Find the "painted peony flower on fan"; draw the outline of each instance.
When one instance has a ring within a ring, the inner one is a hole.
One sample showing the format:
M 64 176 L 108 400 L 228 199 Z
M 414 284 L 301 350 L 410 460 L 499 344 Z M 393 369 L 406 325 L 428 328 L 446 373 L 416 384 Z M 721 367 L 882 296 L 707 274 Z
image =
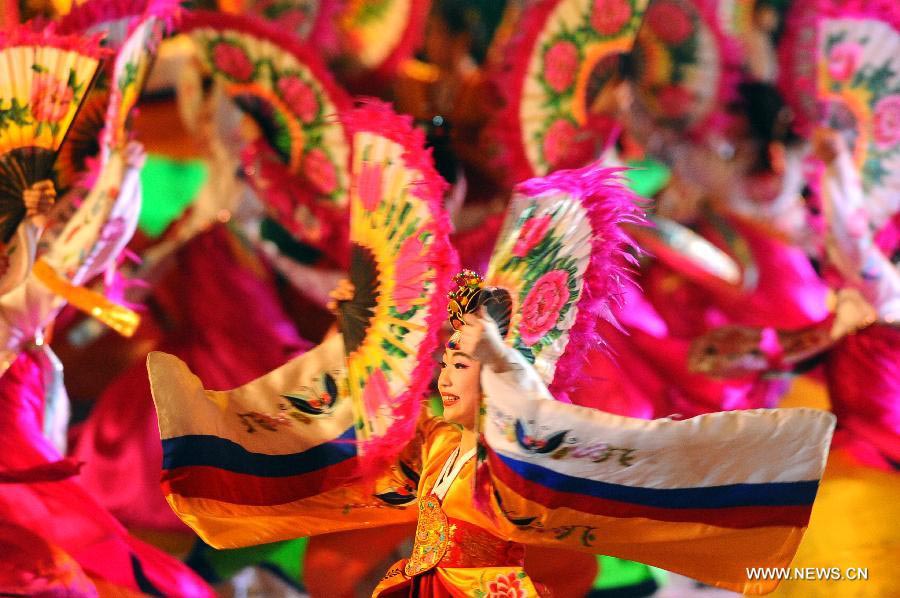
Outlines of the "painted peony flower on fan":
M 40 73 L 35 75 L 30 98 L 33 114 L 36 121 L 56 124 L 63 120 L 68 113 L 74 96 L 73 90 L 65 81 L 47 73 Z

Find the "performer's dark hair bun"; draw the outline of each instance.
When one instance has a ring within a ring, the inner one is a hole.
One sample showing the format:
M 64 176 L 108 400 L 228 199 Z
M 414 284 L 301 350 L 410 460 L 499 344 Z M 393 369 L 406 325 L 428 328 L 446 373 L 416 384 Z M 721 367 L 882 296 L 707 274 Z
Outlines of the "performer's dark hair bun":
M 501 334 L 505 339 L 509 331 L 512 313 L 512 299 L 510 294 L 506 289 L 499 287 L 484 287 L 479 296 L 479 302 L 480 306 L 484 306 L 488 314 L 494 321 L 497 325 Z

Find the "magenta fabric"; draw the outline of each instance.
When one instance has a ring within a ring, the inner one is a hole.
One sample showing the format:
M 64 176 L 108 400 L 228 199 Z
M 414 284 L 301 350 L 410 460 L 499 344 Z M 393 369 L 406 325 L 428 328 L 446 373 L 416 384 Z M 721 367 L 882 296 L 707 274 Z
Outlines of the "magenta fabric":
M 828 355 L 825 369 L 832 409 L 837 417 L 837 429 L 833 445 L 848 447 L 864 464 L 885 469 L 900 469 L 900 327 L 876 324 L 844 338 Z
M 310 348 L 311 344 L 300 337 L 279 302 L 272 275 L 225 225 L 215 225 L 194 238 L 175 255 L 179 269 L 156 294 L 180 313 L 174 315 L 175 324 L 158 348 L 182 358 L 208 389 L 228 389 L 241 385 L 281 365 L 290 358 Z M 162 452 L 156 415 L 151 396 L 145 363 L 141 360 L 112 383 L 101 396 L 79 433 L 72 455 L 85 462 L 81 477 L 84 483 L 116 517 L 129 527 L 167 531 L 188 531 L 187 527 L 176 517 L 165 501 L 159 484 L 162 461 Z
M 27 529 L 7 522 L 0 521 L 0 555 L 4 555 L 0 563 L 0 596 L 29 596 L 33 598 L 96 598 L 98 594 L 94 585 L 74 560 L 68 554 Z
M 688 417 L 714 411 L 771 407 L 787 389 L 787 381 L 753 376 L 738 379 L 718 380 L 687 370 L 687 359 L 692 336 L 678 337 L 640 290 L 630 287 L 623 299 L 624 304 L 617 315 L 625 330 L 619 330 L 608 324 L 601 324 L 603 337 L 609 347 L 591 352 L 587 355 L 580 389 L 571 395 L 574 403 L 621 415 L 648 419 L 676 415 Z M 671 320 L 684 331 L 691 323 L 679 319 Z M 684 320 L 691 318 L 690 304 L 686 303 L 682 315 Z M 690 331 L 700 332 L 703 326 L 697 326 Z
M 39 356 L 25 351 L 0 380 L 0 411 L 5 415 L 0 420 L 0 470 L 17 472 L 30 471 L 32 476 L 43 470 L 47 479 L 56 481 L 0 484 L 0 521 L 25 528 L 72 556 L 87 574 L 139 592 L 151 587 L 164 594 L 188 597 L 210 597 L 214 595 L 211 589 L 182 563 L 156 549 L 132 539 L 118 521 L 103 508 L 75 477 L 60 479 L 57 465 L 63 458 L 42 435 L 41 421 L 43 412 L 44 378 L 41 365 L 47 363 Z

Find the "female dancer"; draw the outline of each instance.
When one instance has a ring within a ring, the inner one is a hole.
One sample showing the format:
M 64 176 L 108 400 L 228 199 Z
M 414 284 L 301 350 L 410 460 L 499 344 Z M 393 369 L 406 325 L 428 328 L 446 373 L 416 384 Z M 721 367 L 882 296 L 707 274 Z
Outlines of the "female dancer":
M 336 334 L 302 356 L 240 388 L 225 392 L 208 391 L 178 358 L 156 352 L 147 357 L 151 386 L 158 411 L 164 452 L 163 486 L 171 508 L 211 546 L 234 547 L 295 537 L 417 521 L 413 554 L 391 567 L 374 592 L 376 596 L 541 596 L 522 566 L 526 543 L 622 557 L 670 569 L 719 586 L 752 593 L 768 592 L 777 582 L 747 580 L 746 567 L 788 565 L 808 518 L 830 439 L 833 417 L 817 410 L 762 410 L 711 414 L 684 421 L 631 419 L 555 401 L 538 372 L 578 372 L 561 366 L 567 343 L 553 345 L 565 316 L 558 302 L 564 270 L 556 270 L 534 283 L 525 300 L 503 288 L 485 287 L 472 272 L 457 276 L 449 307 L 454 333 L 445 351 L 439 386 L 445 409 L 444 418 L 421 418 L 415 439 L 404 445 L 396 460 L 375 470 L 359 465 L 363 445 L 357 444 L 352 402 L 347 395 L 343 336 Z M 508 229 L 502 245 L 522 264 L 553 246 L 546 221 L 535 210 L 573 213 L 571 204 L 563 209 L 566 193 L 599 176 L 586 168 L 530 182 L 534 210 L 520 214 L 524 225 Z M 589 193 L 614 202 L 609 179 Z M 568 271 L 578 289 L 584 269 Z M 604 279 L 606 294 L 616 285 Z

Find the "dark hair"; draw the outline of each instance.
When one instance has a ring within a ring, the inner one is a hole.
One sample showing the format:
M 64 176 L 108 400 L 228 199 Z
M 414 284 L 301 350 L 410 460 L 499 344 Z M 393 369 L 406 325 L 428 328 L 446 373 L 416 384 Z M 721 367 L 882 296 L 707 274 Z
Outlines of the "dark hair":
M 774 142 L 790 146 L 798 143 L 802 140 L 793 130 L 793 114 L 775 87 L 768 83 L 753 81 L 745 81 L 738 85 L 739 100 L 729 105 L 729 111 L 734 114 L 742 114 L 747 120 L 750 136 L 759 143 L 758 155 L 752 171 L 758 172 L 771 169 L 772 165 L 769 156 L 769 145 Z
M 484 306 L 488 314 L 494 321 L 497 325 L 501 334 L 505 339 L 509 331 L 510 324 L 512 313 L 512 299 L 510 294 L 506 289 L 499 287 L 484 287 L 479 294 L 479 307 Z

